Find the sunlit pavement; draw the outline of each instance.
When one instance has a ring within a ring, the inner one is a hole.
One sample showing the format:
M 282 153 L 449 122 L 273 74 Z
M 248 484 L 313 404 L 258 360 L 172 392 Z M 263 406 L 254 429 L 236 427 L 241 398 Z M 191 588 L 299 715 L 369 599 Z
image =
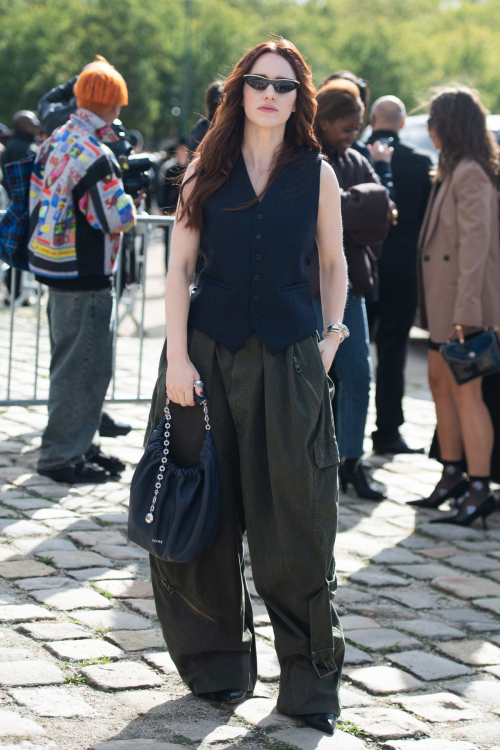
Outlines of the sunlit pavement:
M 374 748 L 437 750 L 500 747 L 500 512 L 491 517 L 488 532 L 479 526 L 467 529 L 427 523 L 442 511 L 417 513 L 406 501 L 430 494 L 440 474 L 439 464 L 423 455 L 370 457 L 371 441 L 367 439 L 366 448 L 374 479 L 386 487 L 388 498 L 379 504 L 360 500 L 352 494 L 342 495 L 336 554 L 339 587 L 336 599 L 347 641 L 342 715 L 336 737 L 328 738 L 275 711 L 279 672 L 270 621 L 251 579 L 251 562 L 248 558 L 247 577 L 254 604 L 260 677 L 254 696 L 234 710 L 190 696 L 168 655 L 155 615 L 146 553 L 127 541 L 126 527 L 129 481 L 141 453 L 148 403 L 109 406 L 114 417 L 133 424 L 128 437 L 102 440 L 103 449 L 125 460 L 130 468 L 116 481 L 96 486 L 65 486 L 37 475 L 35 469 L 41 432 L 46 422 L 46 407 L 7 407 L 0 412 L 0 748 L 72 750 L 165 750 L 188 745 L 279 750 L 295 747 L 311 750 L 319 746 L 347 750 Z M 418 340 L 411 344 L 403 436 L 413 445 L 430 445 L 435 425 L 434 408 L 426 385 L 425 345 Z M 153 247 L 148 280 L 147 331 L 155 335 L 145 338 L 142 395 L 151 393 L 162 343 L 162 247 Z M 32 388 L 32 311 L 24 307 L 17 316 L 13 392 L 17 399 Z M 134 398 L 137 390 L 138 341 L 134 324 L 126 319 L 118 345 L 116 396 Z M 44 324 L 40 349 L 39 394 L 47 390 L 48 350 Z M 5 365 L 7 311 L 0 311 L 2 369 Z M 373 410 L 366 434 L 373 429 Z

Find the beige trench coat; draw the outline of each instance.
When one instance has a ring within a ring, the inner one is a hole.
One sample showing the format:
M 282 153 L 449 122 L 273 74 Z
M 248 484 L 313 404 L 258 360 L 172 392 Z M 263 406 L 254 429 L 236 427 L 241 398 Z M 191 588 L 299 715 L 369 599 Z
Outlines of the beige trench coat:
M 442 183 L 440 188 L 435 184 L 431 193 L 419 240 L 419 290 L 421 323 L 429 330 L 432 342 L 440 343 L 446 341 L 455 324 L 478 327 L 487 326 L 500 326 L 500 256 L 498 206 L 497 191 L 481 166 L 473 160 L 464 159 Z

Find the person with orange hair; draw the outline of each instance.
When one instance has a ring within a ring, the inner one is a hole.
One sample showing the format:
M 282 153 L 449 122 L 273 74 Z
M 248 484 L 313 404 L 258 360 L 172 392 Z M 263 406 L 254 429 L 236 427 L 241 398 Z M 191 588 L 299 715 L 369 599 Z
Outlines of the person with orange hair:
M 49 421 L 43 436 L 37 472 L 56 481 L 71 483 L 103 482 L 126 467 L 120 460 L 103 455 L 91 442 L 99 425 L 102 406 L 112 373 L 113 326 L 111 320 L 113 301 L 112 279 L 123 232 L 133 228 L 135 221 L 134 201 L 125 192 L 118 163 L 106 143 L 117 139 L 110 126 L 128 100 L 127 86 L 122 76 L 102 57 L 84 68 L 74 86 L 77 111 L 43 143 L 35 160 L 30 188 L 30 222 L 29 257 L 30 269 L 39 281 L 49 286 L 48 312 L 51 346 Z

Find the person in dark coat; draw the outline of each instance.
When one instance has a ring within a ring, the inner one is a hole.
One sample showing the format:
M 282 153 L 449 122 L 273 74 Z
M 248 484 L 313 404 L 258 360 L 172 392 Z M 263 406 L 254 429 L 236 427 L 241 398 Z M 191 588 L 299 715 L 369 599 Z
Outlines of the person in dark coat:
M 4 167 L 8 164 L 25 159 L 37 153 L 37 147 L 36 139 L 39 132 L 40 123 L 34 112 L 26 110 L 21 110 L 14 115 L 12 126 L 12 135 L 0 155 L 1 171 L 3 173 Z M 15 274 L 15 282 L 14 297 L 18 299 L 21 288 L 21 273 Z M 3 281 L 10 294 L 11 290 L 11 286 L 12 272 L 10 268 L 5 272 Z M 10 191 L 8 185 L 5 180 L 3 186 L 10 200 Z
M 23 110 L 16 113 L 13 118 L 12 137 L 9 139 L 5 148 L 1 154 L 1 163 L 2 169 L 8 164 L 24 159 L 36 153 L 37 149 L 36 138 L 41 124 L 33 111 Z M 8 192 L 8 185 L 5 186 Z
M 166 215 L 171 215 L 175 214 L 179 195 L 180 179 L 189 162 L 189 150 L 184 139 L 179 139 L 174 146 L 174 156 L 163 163 L 159 170 L 158 179 L 158 205 L 161 212 Z M 169 241 L 170 243 L 170 228 L 167 226 L 164 231 L 165 235 L 165 266 L 168 271 Z
M 373 131 L 368 144 L 383 143 L 393 147 L 392 170 L 398 209 L 398 223 L 391 227 L 378 262 L 379 287 L 378 300 L 367 306 L 370 328 L 377 347 L 378 362 L 376 380 L 377 429 L 372 434 L 374 452 L 379 453 L 404 453 L 423 452 L 423 449 L 413 450 L 400 435 L 399 428 L 404 422 L 403 406 L 404 376 L 409 335 L 415 316 L 417 305 L 417 241 L 431 188 L 431 159 L 425 154 L 399 141 L 398 132 L 404 127 L 406 112 L 403 102 L 395 97 L 385 95 L 372 105 L 370 121 Z
M 63 125 L 69 120 L 70 116 L 76 112 L 76 97 L 74 93 L 74 86 L 78 80 L 78 76 L 74 76 L 61 85 L 55 87 L 45 94 L 38 102 L 38 112 L 45 134 L 49 137 L 55 129 Z
M 350 336 L 344 343 L 342 351 L 335 358 L 333 375 L 338 384 L 337 430 L 341 457 L 340 478 L 343 490 L 351 483 L 359 496 L 367 499 L 380 500 L 384 495 L 372 486 L 364 472 L 362 461 L 364 435 L 368 407 L 371 376 L 371 358 L 364 295 L 372 291 L 376 283 L 377 259 L 388 230 L 391 205 L 387 190 L 381 184 L 370 162 L 349 146 L 357 136 L 362 123 L 363 107 L 356 85 L 348 80 L 331 81 L 317 91 L 318 110 L 315 127 L 325 152 L 336 174 L 341 190 L 341 205 L 344 234 L 344 246 L 349 272 L 349 290 L 344 321 L 350 331 Z M 313 295 L 318 319 L 318 331 L 323 330 L 317 256 L 313 254 L 309 270 Z M 389 154 L 383 149 L 375 154 L 375 158 L 388 158 Z
M 221 100 L 224 85 L 223 81 L 217 80 L 209 85 L 205 93 L 205 117 L 201 117 L 196 123 L 193 128 L 188 141 L 188 148 L 190 152 L 194 153 L 206 134 L 214 117 Z

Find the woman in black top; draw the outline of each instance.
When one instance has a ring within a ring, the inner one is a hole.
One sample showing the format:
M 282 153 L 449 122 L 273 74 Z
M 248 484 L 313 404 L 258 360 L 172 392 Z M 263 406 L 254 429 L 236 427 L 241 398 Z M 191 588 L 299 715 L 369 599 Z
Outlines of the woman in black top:
M 216 544 L 193 563 L 181 565 L 150 558 L 157 611 L 172 658 L 192 692 L 235 704 L 252 694 L 257 677 L 256 650 L 251 604 L 244 579 L 243 532 L 247 532 L 255 588 L 265 602 L 274 631 L 281 672 L 278 711 L 300 716 L 312 726 L 333 735 L 339 710 L 338 693 L 344 650 L 342 630 L 332 602 L 336 585 L 333 556 L 338 500 L 338 452 L 331 413 L 329 369 L 345 330 L 336 324 L 319 343 L 307 271 L 308 258 L 318 240 L 325 323 L 341 324 L 346 294 L 346 266 L 343 254 L 339 191 L 333 169 L 319 158 L 319 145 L 313 133 L 315 102 L 310 70 L 292 43 L 282 39 L 257 45 L 241 59 L 226 82 L 223 97 L 214 122 L 185 175 L 173 234 L 166 294 L 167 339 L 150 426 L 161 419 L 166 391 L 172 405 L 171 459 L 188 466 L 197 462 L 204 429 L 202 416 L 194 406 L 193 391 L 207 394 L 221 482 L 222 520 Z M 190 286 L 199 252 L 205 259 L 197 290 L 190 296 Z

